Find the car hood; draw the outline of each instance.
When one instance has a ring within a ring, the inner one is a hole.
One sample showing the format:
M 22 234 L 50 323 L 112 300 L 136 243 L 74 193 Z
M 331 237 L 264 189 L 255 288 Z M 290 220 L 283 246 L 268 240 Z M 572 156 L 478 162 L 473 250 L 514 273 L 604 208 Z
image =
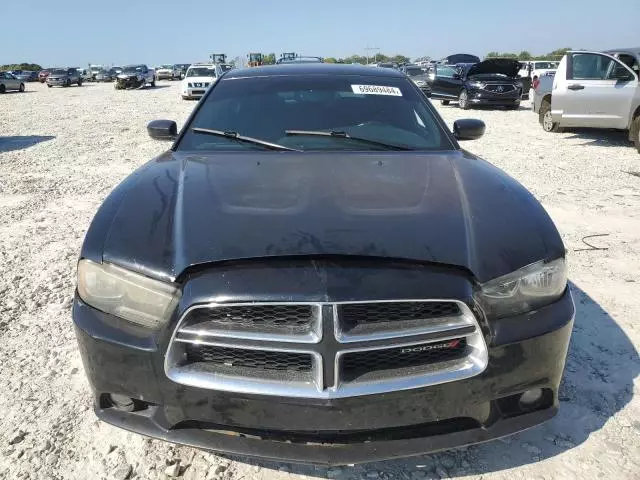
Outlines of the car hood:
M 539 260 L 564 256 L 564 247 L 556 229 L 542 207 L 524 187 L 492 165 L 461 150 L 442 153 L 301 153 L 289 152 L 192 154 L 169 152 L 146 164 L 120 184 L 103 203 L 85 238 L 81 257 L 114 263 L 158 279 L 174 280 L 191 266 L 234 260 L 278 257 L 330 255 L 389 258 L 428 264 L 444 264 L 468 269 L 480 282 L 505 274 Z
M 196 82 L 210 82 L 210 83 L 215 81 L 216 77 L 202 76 L 198 76 L 200 77 L 188 77 L 183 80 L 183 82 L 191 83 Z
M 501 74 L 510 77 L 516 77 L 520 69 L 520 65 L 517 60 L 507 59 L 489 59 L 472 65 L 467 72 L 467 77 L 480 74 Z
M 137 77 L 143 75 L 140 73 L 132 72 L 130 73 L 121 73 L 117 75 L 117 78 L 127 79 L 128 78 Z

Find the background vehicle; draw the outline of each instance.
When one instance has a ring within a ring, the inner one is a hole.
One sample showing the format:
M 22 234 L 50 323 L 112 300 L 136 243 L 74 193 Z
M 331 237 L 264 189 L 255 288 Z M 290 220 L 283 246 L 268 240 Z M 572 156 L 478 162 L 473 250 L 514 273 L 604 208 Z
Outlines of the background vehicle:
M 276 62 L 277 63 L 281 63 L 284 61 L 293 61 L 298 55 L 294 52 L 284 52 Z
M 430 84 L 428 81 L 427 72 L 427 68 L 416 65 L 405 65 L 400 67 L 400 71 L 406 74 L 427 96 L 430 96 Z
M 249 53 L 248 56 L 248 65 L 249 67 L 253 67 L 262 66 L 263 64 L 264 57 L 262 53 Z
M 640 153 L 640 88 L 638 76 L 633 69 L 621 60 L 603 52 L 591 51 L 573 51 L 564 56 L 554 77 L 551 99 L 551 103 L 543 102 L 540 108 L 540 120 L 545 131 L 557 131 L 563 127 L 605 128 L 627 130 L 630 138 Z
M 0 95 L 8 91 L 16 91 L 25 92 L 25 82 L 19 79 L 9 72 L 0 72 Z
M 14 70 L 10 72 L 10 73 L 19 80 L 23 82 L 26 82 L 31 81 L 31 72 L 26 70 Z
M 603 52 L 613 56 L 633 70 L 636 75 L 640 78 L 640 48 L 623 48 L 619 49 L 614 49 Z
M 471 64 L 478 63 L 481 61 L 479 57 L 471 54 L 460 53 L 456 54 L 450 55 L 439 61 L 438 63 L 448 65 L 453 65 L 463 63 L 467 63 Z
M 156 79 L 159 80 L 168 79 L 172 80 L 179 79 L 182 72 L 174 65 L 169 64 L 165 64 L 160 66 L 156 68 Z
M 179 79 L 183 79 L 185 75 L 187 70 L 191 64 L 177 64 L 173 66 L 179 73 Z
M 46 81 L 48 87 L 57 86 L 68 87 L 74 84 L 81 86 L 83 82 L 80 69 L 69 67 L 67 68 L 57 68 L 51 69 L 50 73 Z
M 181 90 L 181 95 L 183 99 L 197 99 L 202 97 L 205 93 L 207 89 L 211 85 L 224 73 L 220 64 L 194 64 L 189 67 L 186 73 L 185 77 L 182 81 Z
M 49 74 L 51 69 L 47 68 L 48 69 L 41 70 L 38 75 L 38 79 L 40 83 L 45 83 L 47 78 Z
M 102 70 L 96 74 L 95 79 L 96 82 L 110 82 L 114 79 L 116 74 L 115 71 L 111 70 L 104 69 Z
M 222 53 L 214 53 L 210 55 L 210 57 L 211 63 L 215 64 L 220 63 L 226 63 L 226 54 Z
M 123 71 L 116 76 L 115 89 L 138 89 L 143 88 L 148 84 L 155 88 L 156 82 L 155 70 L 143 64 L 139 64 L 135 65 L 131 65 L 123 67 Z
M 296 57 L 286 56 L 288 57 L 283 57 L 277 60 L 276 64 L 296 64 L 317 63 L 323 63 L 322 57 L 308 56 L 294 56 Z
M 532 111 L 535 113 L 540 113 L 542 102 L 546 100 L 550 105 L 551 101 L 551 96 L 555 71 L 550 71 L 540 76 L 532 86 L 530 98 L 531 96 Z
M 557 68 L 557 63 L 550 61 L 528 61 L 524 62 L 521 62 L 521 67 L 518 73 L 519 77 L 529 77 L 533 81 L 538 78 L 542 75 L 551 72 L 555 72 Z
M 459 66 L 445 65 L 436 65 L 433 74 L 427 75 L 427 83 L 429 84 L 431 97 L 441 99 L 443 104 L 447 105 L 450 101 L 457 101 L 460 108 L 467 109 L 474 105 L 501 106 L 511 109 L 519 108 L 522 91 L 522 82 L 517 76 L 519 65 L 518 60 L 504 59 L 489 59 L 475 64 L 464 64 Z

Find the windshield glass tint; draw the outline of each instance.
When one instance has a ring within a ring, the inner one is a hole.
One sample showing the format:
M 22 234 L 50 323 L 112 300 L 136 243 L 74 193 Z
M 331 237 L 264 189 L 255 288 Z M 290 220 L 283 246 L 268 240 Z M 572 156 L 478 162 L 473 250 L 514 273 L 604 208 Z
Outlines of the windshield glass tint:
M 535 62 L 534 65 L 534 69 L 552 69 L 556 68 L 555 64 L 548 62 Z
M 59 75 L 66 75 L 67 73 L 67 71 L 63 69 L 54 69 L 49 73 Z
M 125 73 L 137 73 L 142 71 L 142 67 L 138 66 L 133 66 L 135 67 L 125 67 L 123 71 Z
M 308 75 L 304 76 L 289 76 L 223 79 L 213 87 L 193 119 L 179 145 L 178 150 L 241 150 L 261 147 L 192 131 L 193 127 L 231 132 L 302 150 L 379 150 L 383 147 L 347 139 L 328 136 L 287 135 L 286 130 L 334 132 L 343 132 L 350 136 L 420 150 L 451 149 L 452 145 L 438 124 L 428 104 L 408 79 L 367 76 Z M 370 92 L 385 86 L 387 94 L 367 93 L 354 93 L 360 85 Z
M 188 77 L 198 77 L 202 76 L 207 77 L 214 77 L 216 76 L 214 68 L 202 67 L 200 68 L 193 68 L 189 69 L 186 75 Z

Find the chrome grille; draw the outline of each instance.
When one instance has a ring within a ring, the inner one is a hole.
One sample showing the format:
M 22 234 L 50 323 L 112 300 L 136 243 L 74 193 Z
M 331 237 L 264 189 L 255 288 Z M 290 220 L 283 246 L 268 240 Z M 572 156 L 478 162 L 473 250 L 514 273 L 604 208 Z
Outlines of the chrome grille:
M 485 90 L 489 91 L 489 92 L 501 94 L 505 93 L 509 93 L 515 90 L 515 86 L 510 84 L 489 84 L 485 86 Z
M 337 398 L 415 388 L 467 378 L 481 373 L 487 366 L 488 356 L 484 338 L 474 315 L 465 303 L 457 300 L 387 300 L 359 302 L 219 303 L 192 306 L 184 312 L 172 337 L 166 357 L 165 370 L 168 377 L 177 383 L 212 389 L 243 393 L 315 398 Z

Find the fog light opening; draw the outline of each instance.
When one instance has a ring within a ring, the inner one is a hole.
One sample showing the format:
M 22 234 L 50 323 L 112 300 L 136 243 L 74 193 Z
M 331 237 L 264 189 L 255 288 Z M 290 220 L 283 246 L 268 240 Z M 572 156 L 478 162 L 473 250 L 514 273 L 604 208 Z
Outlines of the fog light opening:
M 109 394 L 108 398 L 113 407 L 119 410 L 127 412 L 133 412 L 136 408 L 136 402 L 131 398 L 124 395 L 116 394 Z
M 543 389 L 535 388 L 526 391 L 520 395 L 519 399 L 519 403 L 520 407 L 524 410 L 531 410 L 537 408 L 540 404 L 543 399 L 544 393 Z

